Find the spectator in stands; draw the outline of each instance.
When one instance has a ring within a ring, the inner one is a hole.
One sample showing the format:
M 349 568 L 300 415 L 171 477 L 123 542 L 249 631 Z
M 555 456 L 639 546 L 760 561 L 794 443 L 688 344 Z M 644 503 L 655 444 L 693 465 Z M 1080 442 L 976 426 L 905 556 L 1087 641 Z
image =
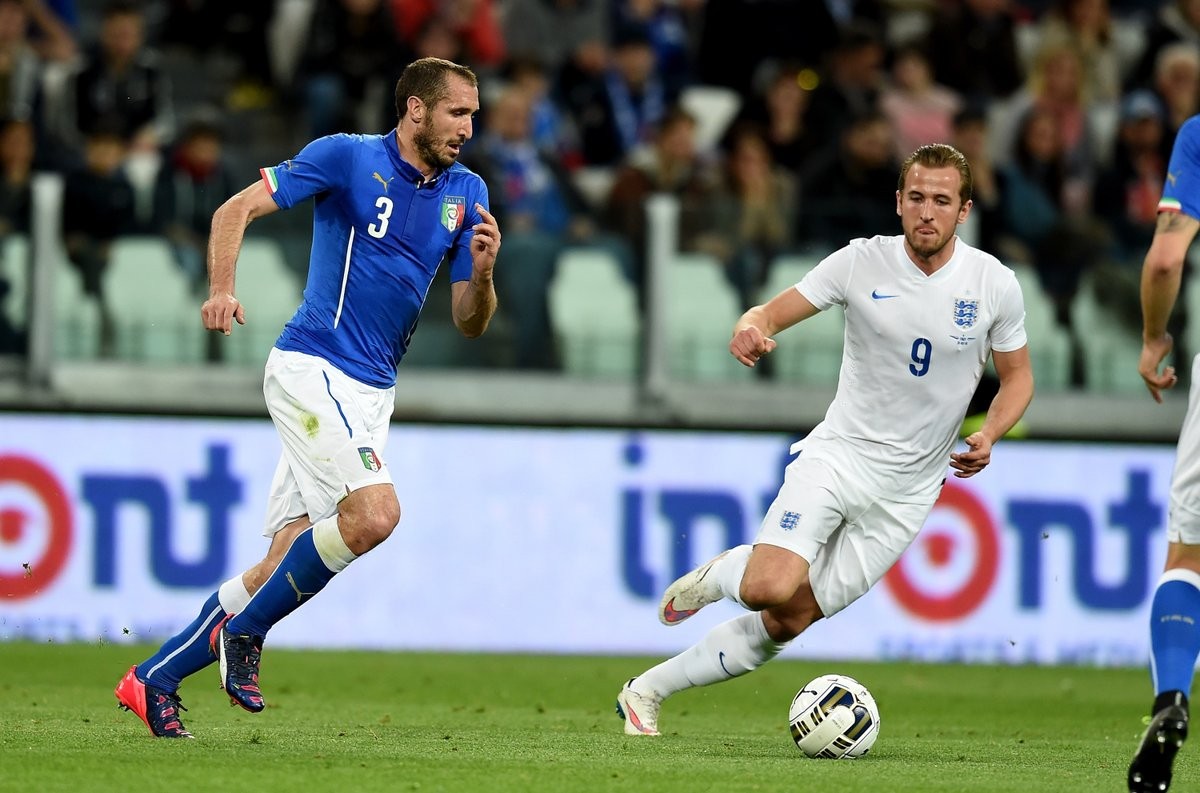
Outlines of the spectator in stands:
M 872 111 L 856 118 L 843 131 L 835 144 L 816 156 L 801 175 L 799 226 L 799 238 L 822 251 L 834 250 L 848 239 L 872 236 L 897 224 L 894 209 L 870 198 L 886 190 L 895 193 L 897 172 L 890 122 L 880 111 Z
M 584 86 L 601 77 L 609 62 L 610 16 L 606 0 L 508 0 L 504 20 L 504 36 L 511 56 L 533 57 L 542 63 L 552 83 L 552 94 L 558 102 L 566 104 L 577 88 Z
M 506 66 L 506 78 L 511 85 L 520 89 L 530 98 L 532 105 L 531 135 L 539 151 L 558 160 L 566 169 L 573 170 L 581 166 L 583 162 L 578 133 L 565 109 L 556 101 L 553 92 L 553 76 L 535 55 L 517 55 L 510 58 Z
M 1069 44 L 1081 54 L 1086 94 L 1095 102 L 1115 103 L 1120 99 L 1124 77 L 1134 66 L 1133 60 L 1141 54 L 1123 45 L 1110 12 L 1108 0 L 1056 0 L 1038 22 L 1036 38 L 1040 47 L 1062 44 Z
M 794 224 L 798 209 L 798 186 L 793 173 L 774 161 L 763 131 L 755 126 L 744 124 L 734 129 L 729 137 L 730 143 L 724 164 L 724 177 L 720 191 L 714 197 L 715 234 L 711 238 L 713 245 L 711 252 L 725 263 L 727 276 L 737 291 L 743 308 L 761 302 L 761 291 L 773 259 L 794 246 Z
M 994 132 L 1000 143 L 1001 161 L 1011 160 L 1017 141 L 1019 125 L 1034 108 L 1055 117 L 1055 128 L 1060 137 L 1060 153 L 1069 178 L 1067 189 L 1083 191 L 1071 200 L 1078 206 L 1085 206 L 1091 202 L 1087 194 L 1099 160 L 1099 140 L 1112 137 L 1102 127 L 1105 115 L 1090 102 L 1086 93 L 1082 55 L 1070 42 L 1050 43 L 1039 50 L 1025 86 L 1006 103 L 1005 117 L 1010 120 L 1007 130 L 1003 126 Z
M 814 128 L 815 137 L 826 145 L 831 141 L 835 141 L 854 120 L 878 111 L 880 95 L 885 83 L 884 62 L 886 52 L 881 32 L 874 25 L 859 22 L 841 29 L 833 50 L 829 53 L 822 78 L 812 93 L 806 117 Z
M 197 294 L 207 293 L 207 273 L 206 256 L 211 220 L 216 208 L 239 189 L 224 160 L 222 131 L 215 120 L 201 117 L 187 123 L 158 173 L 154 191 L 154 228 L 170 242 L 178 265 Z
M 136 149 L 153 150 L 170 140 L 173 124 L 169 85 L 155 52 L 146 47 L 144 10 L 133 0 L 110 0 L 102 14 L 98 41 L 88 51 L 81 69 L 72 77 L 72 90 L 75 128 L 68 131 L 69 139 L 87 138 L 102 127 L 109 128 L 116 123 L 116 131 Z
M 1008 97 L 1021 85 L 1022 77 L 1016 41 L 1016 25 L 1010 0 L 962 0 L 962 3 L 941 3 L 934 16 L 928 39 L 929 50 L 935 81 L 955 90 L 968 101 L 986 103 Z
M 0 115 L 7 118 L 34 119 L 34 110 L 38 97 L 43 70 L 41 59 L 29 40 L 30 16 L 24 0 L 0 0 Z
M 643 26 L 626 26 L 614 34 L 611 66 L 599 76 L 576 88 L 567 100 L 570 113 L 579 132 L 584 160 L 589 165 L 613 166 L 617 164 L 636 147 L 651 140 L 656 126 L 675 97 L 656 71 L 655 55 L 648 32 Z
M 1165 46 L 1158 54 L 1155 61 L 1153 88 L 1163 106 L 1165 127 L 1162 148 L 1163 158 L 1169 159 L 1170 152 L 1180 128 L 1185 121 L 1200 110 L 1200 45 L 1190 42 L 1179 41 Z
M 756 90 L 743 105 L 731 129 L 745 123 L 755 124 L 763 129 L 773 160 L 797 173 L 806 165 L 808 159 L 822 144 L 818 137 L 817 126 L 811 122 L 809 111 L 812 93 L 819 80 L 817 72 L 797 61 L 787 60 L 771 60 L 763 63 L 756 80 Z
M 1200 0 L 1163 0 L 1159 5 L 1158 11 L 1153 20 L 1146 28 L 1142 56 L 1129 78 L 1129 87 L 1149 87 L 1156 79 L 1155 75 L 1158 70 L 1158 57 L 1163 50 L 1172 45 L 1182 43 L 1200 47 Z
M 134 197 L 133 188 L 121 170 L 127 151 L 126 137 L 119 121 L 111 125 L 95 124 L 84 142 L 84 166 L 65 176 L 63 203 L 63 230 L 65 247 L 69 259 L 80 275 L 85 296 L 97 303 L 100 324 L 98 354 L 108 356 L 114 354 L 116 339 L 112 314 L 113 306 L 108 305 L 103 287 L 104 277 L 109 261 L 111 244 L 116 237 L 131 230 L 134 222 Z
M 311 20 L 307 45 L 303 49 L 297 72 L 297 82 L 302 88 L 311 137 L 319 137 L 337 132 L 378 129 L 387 126 L 382 112 L 395 76 L 413 57 L 399 39 L 386 0 L 317 0 Z
M 0 244 L 12 234 L 29 234 L 31 221 L 31 178 L 35 152 L 34 131 L 30 121 L 11 119 L 0 124 Z M 26 351 L 27 338 L 25 329 L 20 327 L 4 312 L 0 311 L 0 354 L 22 354 Z M 27 295 L 11 295 L 12 285 L 4 278 L 0 276 L 0 307 L 8 299 L 27 300 Z
M 890 84 L 881 92 L 879 106 L 892 124 L 896 157 L 901 159 L 924 144 L 948 142 L 951 138 L 954 117 L 962 105 L 962 100 L 953 90 L 934 82 L 926 48 L 921 44 L 912 43 L 898 48 L 893 55 Z
M 970 245 L 993 252 L 1002 260 L 1008 260 L 1008 256 L 1001 249 L 998 238 L 1003 225 L 1000 178 L 992 158 L 989 142 L 986 110 L 976 105 L 968 105 L 955 115 L 951 143 L 964 155 L 971 166 L 972 178 L 972 209 L 966 223 L 959 225 L 958 235 Z
M 1093 194 L 1094 212 L 1114 234 L 1114 255 L 1117 260 L 1126 264 L 1135 272 L 1140 270 L 1141 261 L 1154 234 L 1158 205 L 1166 175 L 1167 161 L 1162 154 L 1162 140 L 1164 136 L 1163 111 L 1158 99 L 1152 92 L 1142 89 L 1128 94 L 1121 103 L 1119 125 L 1112 164 L 1100 173 Z M 1140 326 L 1140 312 L 1137 319 Z
M 1113 161 L 1099 176 L 1094 193 L 1094 214 L 1111 234 L 1112 246 L 1103 264 L 1103 276 L 1096 279 L 1096 298 L 1133 332 L 1141 331 L 1140 274 L 1143 257 L 1153 238 L 1157 220 L 1159 203 L 1167 176 L 1167 160 L 1161 151 L 1164 132 L 1162 107 L 1153 93 L 1143 89 L 1130 93 L 1121 103 L 1120 120 Z M 1169 330 L 1177 338 L 1176 349 L 1182 360 L 1189 360 L 1184 331 L 1188 319 L 1186 302 L 1182 300 L 1170 317 Z M 1190 273 L 1185 269 L 1182 275 L 1182 285 L 1186 286 Z
M 647 30 L 654 50 L 658 70 L 670 92 L 677 94 L 684 88 L 696 81 L 692 59 L 695 47 L 690 32 L 698 28 L 704 0 L 618 0 L 612 6 L 613 30 L 619 30 L 630 25 L 641 26 Z
M 594 44 L 603 52 L 610 35 L 610 16 L 607 3 L 602 0 L 508 0 L 503 19 L 503 33 L 510 55 L 536 56 L 551 74 L 556 74 L 574 58 L 577 52 Z
M 1055 305 L 1057 323 L 1070 332 L 1072 328 L 1071 305 L 1085 271 L 1103 260 L 1110 245 L 1106 232 L 1089 214 L 1090 205 L 1078 203 L 1079 191 L 1073 189 L 1059 128 L 1059 116 L 1049 109 L 1033 106 L 1021 121 L 1015 155 L 1011 163 L 1001 169 L 1005 248 L 1012 252 L 1014 260 L 1032 263 L 1047 295 Z M 1072 382 L 1081 383 L 1081 372 L 1073 372 Z
M 631 253 L 626 243 L 614 235 L 600 233 L 582 196 L 574 188 L 561 163 L 538 148 L 532 129 L 534 97 L 520 86 L 508 86 L 489 105 L 486 116 L 486 131 L 477 138 L 467 162 L 491 187 L 492 210 L 505 226 L 504 245 L 496 268 L 497 290 L 502 296 L 499 311 L 513 330 L 513 364 L 522 369 L 557 369 L 558 361 L 547 303 L 548 291 L 560 255 L 571 246 L 591 246 L 603 249 L 629 270 Z
M 458 49 L 465 61 L 471 63 L 475 71 L 497 70 L 502 64 L 507 54 L 506 44 L 492 0 L 389 0 L 392 15 L 399 39 L 420 54 L 417 41 L 431 24 L 450 33 L 459 44 Z
M 679 243 L 684 251 L 700 251 L 703 239 L 713 231 L 713 199 L 719 177 L 712 164 L 702 158 L 696 146 L 696 119 L 680 106 L 671 106 L 659 124 L 652 144 L 636 147 L 617 170 L 604 211 L 606 228 L 629 240 L 634 249 L 629 275 L 645 305 L 647 227 L 646 200 L 655 193 L 671 194 L 680 201 Z
M 32 201 L 31 188 L 36 146 L 33 126 L 28 120 L 10 119 L 0 124 L 0 240 L 11 234 L 28 234 L 30 230 Z

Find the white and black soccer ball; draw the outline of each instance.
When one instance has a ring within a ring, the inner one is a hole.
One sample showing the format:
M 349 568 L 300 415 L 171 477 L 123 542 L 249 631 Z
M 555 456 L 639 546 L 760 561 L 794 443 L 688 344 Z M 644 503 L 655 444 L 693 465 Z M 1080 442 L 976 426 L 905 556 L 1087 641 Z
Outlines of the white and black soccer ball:
M 874 744 L 879 734 L 880 716 L 876 702 L 867 688 L 854 679 L 844 675 L 828 674 L 816 678 L 805 685 L 793 698 L 789 713 L 790 732 L 798 748 L 810 758 L 851 759 L 865 755 Z

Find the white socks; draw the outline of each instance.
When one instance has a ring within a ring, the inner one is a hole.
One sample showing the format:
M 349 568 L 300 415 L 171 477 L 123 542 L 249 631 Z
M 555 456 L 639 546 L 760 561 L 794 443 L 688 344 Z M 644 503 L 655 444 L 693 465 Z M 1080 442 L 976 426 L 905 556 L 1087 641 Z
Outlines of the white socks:
M 228 615 L 240 613 L 247 605 L 251 597 L 243 582 L 242 573 L 223 583 L 218 590 L 218 599 L 221 606 Z
M 319 521 L 312 528 L 314 546 L 322 561 L 329 570 L 336 574 L 342 571 L 357 557 L 347 546 L 340 532 L 338 525 L 338 516 L 337 514 Z
M 779 654 L 788 645 L 771 639 L 767 632 L 760 613 L 752 612 L 737 617 L 715 627 L 696 645 L 650 669 L 635 679 L 631 687 L 639 693 L 653 694 L 661 699 L 684 689 L 724 681 L 754 670 Z
M 710 572 L 724 597 L 746 608 L 746 604 L 740 598 L 740 586 L 753 546 L 747 544 L 734 547 L 717 562 L 713 566 Z

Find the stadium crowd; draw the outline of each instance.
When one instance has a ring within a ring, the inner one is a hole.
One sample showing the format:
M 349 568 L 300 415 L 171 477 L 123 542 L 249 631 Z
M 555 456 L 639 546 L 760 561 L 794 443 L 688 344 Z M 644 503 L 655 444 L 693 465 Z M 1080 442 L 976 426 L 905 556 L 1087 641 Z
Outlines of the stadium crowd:
M 562 367 L 546 297 L 558 262 L 569 247 L 592 247 L 611 255 L 640 294 L 645 280 L 646 196 L 667 191 L 680 199 L 680 247 L 718 259 L 744 306 L 752 304 L 780 256 L 829 252 L 852 238 L 899 226 L 888 201 L 900 159 L 924 142 L 952 142 L 968 156 L 975 174 L 974 218 L 962 233 L 1006 262 L 1029 266 L 1073 346 L 1083 343 L 1072 309 L 1081 284 L 1091 283 L 1113 323 L 1140 329 L 1136 286 L 1176 130 L 1200 109 L 1200 0 L 341 0 L 107 0 L 0 0 L 0 235 L 29 233 L 31 177 L 41 170 L 64 174 L 64 246 L 87 299 L 98 303 L 100 353 L 111 347 L 112 308 L 104 277 L 112 240 L 123 234 L 163 234 L 197 295 L 204 293 L 204 249 L 212 211 L 260 166 L 273 165 L 311 137 L 338 132 L 380 132 L 395 124 L 392 88 L 402 67 L 415 57 L 434 55 L 468 64 L 479 74 L 484 105 L 462 161 L 485 177 L 506 237 L 496 270 L 508 345 L 492 365 L 551 370 Z M 691 101 L 706 88 L 737 100 L 715 135 L 704 105 Z M 0 315 L 0 351 L 20 353 L 27 341 L 20 323 Z M 1177 345 L 1185 343 L 1186 300 L 1173 320 Z M 1069 381 L 1084 384 L 1084 361 L 1076 349 Z

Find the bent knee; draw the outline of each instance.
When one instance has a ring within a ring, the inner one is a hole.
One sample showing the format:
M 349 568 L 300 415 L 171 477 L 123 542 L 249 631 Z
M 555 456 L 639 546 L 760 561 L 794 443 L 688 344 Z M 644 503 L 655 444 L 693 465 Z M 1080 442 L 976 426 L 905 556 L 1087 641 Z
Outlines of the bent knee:
M 388 539 L 400 521 L 401 513 L 399 503 L 395 499 L 373 503 L 370 508 L 346 513 L 342 515 L 339 524 L 348 547 L 357 555 L 363 554 Z
M 752 580 L 744 577 L 740 589 L 740 596 L 743 603 L 752 610 L 762 610 L 781 605 L 788 602 L 795 593 L 795 588 L 784 585 L 777 581 L 769 580 Z
M 811 625 L 822 617 L 820 610 L 815 607 L 792 608 L 786 607 L 772 608 L 764 611 L 764 625 L 769 636 L 776 642 L 788 642 L 800 635 Z

